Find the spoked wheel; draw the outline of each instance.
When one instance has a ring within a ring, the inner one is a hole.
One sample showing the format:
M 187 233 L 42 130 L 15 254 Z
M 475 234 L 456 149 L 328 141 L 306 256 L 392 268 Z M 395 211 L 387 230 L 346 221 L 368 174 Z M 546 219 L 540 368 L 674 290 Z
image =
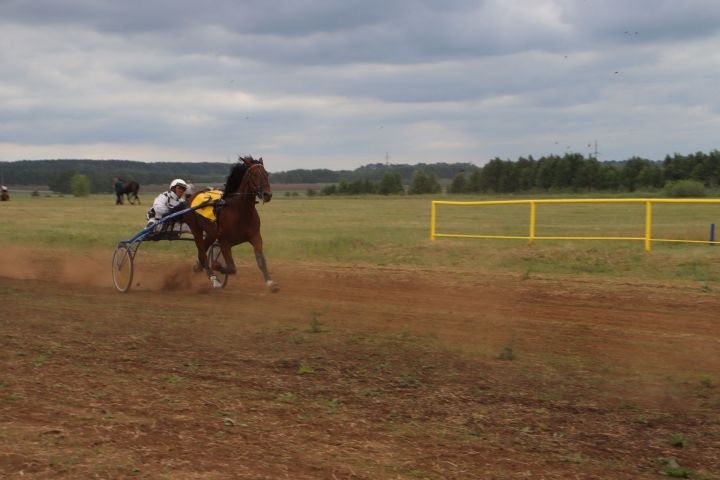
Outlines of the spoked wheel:
M 209 249 L 208 259 L 213 270 L 218 280 L 221 284 L 223 289 L 227 284 L 229 275 L 224 271 L 227 265 L 224 257 L 222 254 L 219 244 L 215 243 Z M 215 267 L 219 265 L 223 269 L 216 269 Z
M 112 266 L 112 277 L 115 288 L 120 292 L 124 293 L 129 291 L 132 285 L 133 273 L 133 255 L 126 245 L 119 245 L 116 249 L 113 257 Z

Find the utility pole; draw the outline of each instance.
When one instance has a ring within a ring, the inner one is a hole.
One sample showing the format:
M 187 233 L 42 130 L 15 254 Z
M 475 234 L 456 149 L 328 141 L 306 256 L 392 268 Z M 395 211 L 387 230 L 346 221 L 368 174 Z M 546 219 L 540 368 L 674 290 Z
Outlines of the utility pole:
M 592 153 L 591 152 L 591 157 L 597 159 L 599 154 L 598 150 L 598 146 L 597 139 L 596 141 L 595 139 L 593 144 L 588 144 L 588 147 L 594 147 L 594 149 Z
M 387 169 L 389 166 L 389 155 L 387 151 L 385 154 L 385 165 Z

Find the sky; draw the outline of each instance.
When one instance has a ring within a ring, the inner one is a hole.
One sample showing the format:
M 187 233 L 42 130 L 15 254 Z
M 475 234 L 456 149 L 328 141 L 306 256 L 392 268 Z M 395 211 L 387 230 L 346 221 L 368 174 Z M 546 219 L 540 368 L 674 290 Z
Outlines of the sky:
M 720 137 L 720 0 L 161 0 L 0 0 L 0 161 L 64 158 L 121 159 L 144 161 L 232 162 L 239 155 L 262 156 L 270 172 L 304 168 L 352 169 L 370 163 L 404 163 L 469 162 L 482 165 L 493 158 L 511 159 L 577 152 L 588 155 L 597 151 L 599 160 L 624 160 L 636 155 L 658 161 L 668 154 L 716 150 Z

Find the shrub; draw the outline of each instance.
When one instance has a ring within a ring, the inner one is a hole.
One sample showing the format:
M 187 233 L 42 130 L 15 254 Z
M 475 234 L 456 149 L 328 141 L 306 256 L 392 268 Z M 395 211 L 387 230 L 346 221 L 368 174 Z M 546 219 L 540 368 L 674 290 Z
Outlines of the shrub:
M 441 187 L 435 174 L 428 174 L 422 170 L 414 170 L 409 191 L 410 195 L 411 194 L 441 193 Z
M 448 193 L 457 194 L 468 193 L 470 185 L 465 176 L 464 172 L 459 172 L 454 178 L 448 189 Z
M 325 187 L 320 191 L 320 195 L 326 196 L 331 195 L 336 195 L 337 193 L 337 187 L 334 183 Z
M 402 180 L 400 174 L 396 172 L 386 171 L 378 185 L 378 193 L 383 195 L 398 194 L 404 193 L 404 189 L 402 184 Z
M 83 174 L 77 174 L 72 177 L 71 182 L 71 188 L 73 196 L 78 197 L 85 197 L 89 196 L 90 192 L 90 182 L 88 176 Z
M 667 182 L 664 187 L 664 192 L 666 196 L 674 198 L 705 197 L 706 195 L 706 191 L 704 185 L 700 182 L 693 180 L 680 180 L 676 181 Z

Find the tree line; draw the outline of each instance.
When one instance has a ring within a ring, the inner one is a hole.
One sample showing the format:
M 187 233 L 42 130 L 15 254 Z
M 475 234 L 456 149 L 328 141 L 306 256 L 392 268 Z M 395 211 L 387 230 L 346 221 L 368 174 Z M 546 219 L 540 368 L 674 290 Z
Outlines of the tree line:
M 175 177 L 189 178 L 198 183 L 217 184 L 224 181 L 230 167 L 228 163 L 217 163 L 203 162 L 199 163 L 161 162 L 150 163 L 125 160 L 107 160 L 68 159 L 64 160 L 25 160 L 13 162 L 0 162 L 4 182 L 9 185 L 47 185 L 48 189 L 58 193 L 72 193 L 72 178 L 83 174 L 89 182 L 91 191 L 95 193 L 108 193 L 113 191 L 113 177 L 119 177 L 125 180 L 134 180 L 141 184 L 166 184 Z
M 333 184 L 326 186 L 319 191 L 320 195 L 344 195 L 367 194 L 379 194 L 383 195 L 400 194 L 407 193 L 402 181 L 402 177 L 399 172 L 391 170 L 386 170 L 381 178 L 378 182 L 374 182 L 368 178 L 361 180 L 356 180 L 350 181 L 343 179 L 337 184 Z M 423 169 L 416 169 L 413 173 L 407 192 L 410 194 L 438 193 L 443 190 L 437 177 L 434 173 L 428 173 Z M 307 194 L 312 195 L 316 192 L 309 190 Z
M 532 156 L 514 161 L 495 158 L 482 167 L 471 166 L 456 173 L 446 188 L 447 193 L 481 193 L 580 192 L 602 191 L 611 192 L 633 192 L 637 190 L 653 191 L 663 188 L 670 183 L 681 181 L 693 181 L 704 187 L 714 188 L 720 186 L 720 151 L 716 150 L 709 153 L 700 152 L 688 155 L 673 154 L 662 161 L 653 161 L 636 156 L 624 161 L 602 162 L 593 157 L 585 157 L 581 154 L 569 153 L 562 156 L 545 156 L 536 160 Z M 388 190 L 386 177 L 375 183 L 369 178 L 351 181 L 344 179 L 338 184 L 325 187 L 320 195 L 372 193 L 388 194 L 405 192 L 397 188 Z M 436 174 L 424 168 L 415 168 L 406 193 L 438 193 L 441 189 Z M 392 168 L 386 168 L 386 176 L 391 174 L 400 177 Z
M 144 162 L 124 160 L 61 159 L 63 160 L 24 160 L 12 162 L 0 162 L 4 183 L 10 185 L 47 185 L 50 190 L 60 193 L 72 193 L 72 178 L 77 175 L 84 175 L 89 182 L 91 191 L 95 193 L 108 193 L 113 191 L 112 179 L 117 176 L 125 180 L 134 180 L 143 185 L 151 184 L 162 185 L 174 178 L 192 179 L 195 184 L 219 185 L 225 182 L 231 163 L 211 162 L 187 163 L 181 162 Z M 406 184 L 410 182 L 414 171 L 420 168 L 439 178 L 449 179 L 458 173 L 473 167 L 471 163 L 447 163 L 442 162 L 433 164 L 420 163 L 415 165 L 388 165 L 379 163 L 365 165 L 353 170 L 303 169 L 275 172 L 270 171 L 272 183 L 330 183 L 363 181 L 380 182 L 388 168 L 399 174 L 402 182 Z
M 547 156 L 536 160 L 531 157 L 521 158 L 516 161 L 494 159 L 481 168 L 465 174 L 456 175 L 450 185 L 450 191 L 455 193 L 468 192 L 492 192 L 499 193 L 563 191 L 581 192 L 590 191 L 633 192 L 637 190 L 656 190 L 662 188 L 669 182 L 684 180 L 695 180 L 707 187 L 717 187 L 720 183 L 720 151 L 716 150 L 706 154 L 702 152 L 688 155 L 675 154 L 667 157 L 662 161 L 653 161 L 638 157 L 619 162 L 601 162 L 593 157 L 586 158 L 579 154 L 568 154 L 561 156 Z
M 271 173 L 272 183 L 328 183 L 319 193 L 329 195 L 419 193 L 439 193 L 442 184 L 447 184 L 446 190 L 451 193 L 583 192 L 587 191 L 630 192 L 638 190 L 654 190 L 662 188 L 669 182 L 692 180 L 710 188 L 720 186 L 720 151 L 715 150 L 708 153 L 700 152 L 687 155 L 675 154 L 659 161 L 635 157 L 622 161 L 603 161 L 576 153 L 545 156 L 536 159 L 531 156 L 513 160 L 496 158 L 481 167 L 468 163 L 369 164 L 353 170 L 299 169 Z M 61 193 L 71 193 L 73 176 L 86 175 L 91 191 L 97 193 L 112 191 L 112 178 L 116 176 L 144 184 L 164 184 L 176 177 L 189 178 L 196 184 L 222 184 L 231 166 L 227 163 L 138 162 L 123 160 L 38 160 L 34 161 L 0 162 L 5 183 L 11 185 L 47 185 L 50 190 Z

